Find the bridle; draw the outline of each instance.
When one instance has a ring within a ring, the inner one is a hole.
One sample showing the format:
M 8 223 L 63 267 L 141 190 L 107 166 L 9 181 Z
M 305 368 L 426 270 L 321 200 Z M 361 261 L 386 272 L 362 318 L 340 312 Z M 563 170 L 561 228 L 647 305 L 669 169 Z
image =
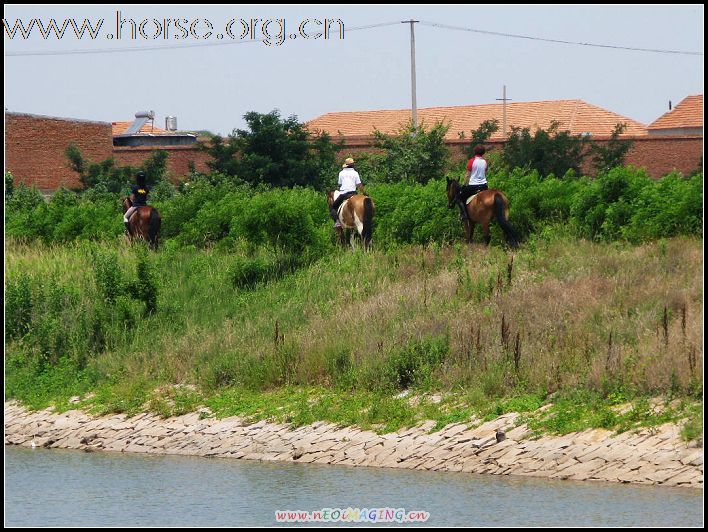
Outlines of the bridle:
M 448 180 L 447 187 L 448 204 L 448 208 L 452 209 L 455 205 L 454 199 L 457 194 L 459 190 L 459 183 L 454 180 Z

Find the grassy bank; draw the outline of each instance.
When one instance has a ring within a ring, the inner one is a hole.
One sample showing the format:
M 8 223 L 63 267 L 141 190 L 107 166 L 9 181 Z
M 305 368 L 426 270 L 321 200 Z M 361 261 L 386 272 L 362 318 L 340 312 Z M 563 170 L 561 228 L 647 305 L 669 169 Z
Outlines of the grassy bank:
M 365 253 L 332 253 L 299 268 L 276 270 L 264 282 L 240 283 L 241 253 L 170 247 L 154 255 L 137 246 L 126 251 L 115 242 L 40 246 L 9 242 L 7 247 L 6 394 L 36 408 L 52 404 L 67 409 L 69 397 L 95 392 L 85 404 L 97 412 L 153 410 L 168 415 L 207 406 L 218 415 L 242 414 L 301 423 L 322 419 L 390 430 L 424 419 L 435 419 L 439 424 L 511 411 L 532 411 L 552 399 L 559 415 L 536 420 L 538 429 L 562 432 L 577 425 L 628 428 L 633 424 L 658 423 L 666 419 L 701 418 L 694 401 L 702 396 L 702 242 L 694 238 L 678 238 L 637 246 L 619 243 L 599 244 L 563 236 L 557 226 L 534 236 L 513 256 L 499 247 L 416 246 Z M 645 406 L 653 395 L 679 400 L 660 414 Z M 630 400 L 638 406 L 631 415 L 616 414 L 612 408 Z

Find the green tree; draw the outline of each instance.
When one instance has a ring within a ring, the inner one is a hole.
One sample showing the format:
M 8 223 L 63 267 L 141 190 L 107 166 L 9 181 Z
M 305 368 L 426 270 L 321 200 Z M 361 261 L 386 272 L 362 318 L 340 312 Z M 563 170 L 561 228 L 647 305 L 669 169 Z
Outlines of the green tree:
M 618 123 L 614 128 L 609 140 L 605 145 L 593 144 L 591 148 L 591 153 L 593 157 L 593 163 L 598 173 L 602 172 L 606 172 L 613 168 L 624 165 L 625 158 L 633 143 L 631 140 L 620 140 L 620 136 L 627 128 L 627 123 Z
M 341 146 L 333 142 L 328 134 L 319 132 L 312 133 L 294 116 L 282 119 L 277 109 L 266 114 L 250 112 L 243 116 L 249 128 L 245 130 L 237 129 L 226 139 L 215 135 L 204 148 L 213 160 L 209 164 L 211 169 L 222 174 L 238 178 L 252 185 L 264 184 L 281 187 L 307 186 L 322 190 L 336 168 L 336 155 Z
M 503 152 L 502 160 L 509 169 L 517 168 L 528 168 L 537 170 L 543 177 L 552 174 L 556 176 L 564 176 L 570 169 L 577 173 L 586 155 L 586 140 L 580 135 L 573 135 L 568 131 L 559 131 L 559 122 L 553 121 L 547 131 L 539 128 L 532 135 L 529 128 L 512 127 L 511 131 Z
M 392 135 L 385 134 L 377 130 L 373 131 L 374 139 L 374 148 L 379 151 L 359 157 L 362 178 L 378 182 L 408 182 L 424 184 L 433 179 L 439 179 L 444 175 L 448 165 L 449 151 L 445 143 L 445 136 L 450 127 L 440 122 L 427 129 L 424 123 L 415 129 L 411 122 Z
M 486 143 L 492 135 L 499 130 L 499 124 L 497 119 L 483 121 L 477 129 L 471 131 L 471 139 L 465 150 L 467 159 L 474 158 L 474 149 L 477 145 Z
M 79 174 L 79 178 L 85 189 L 91 190 L 95 192 L 124 193 L 132 182 L 138 170 L 146 172 L 148 186 L 152 186 L 167 178 L 167 163 L 168 153 L 164 150 L 156 150 L 137 168 L 129 166 L 117 166 L 113 158 L 109 158 L 99 162 L 95 163 L 85 159 L 79 148 L 72 142 L 64 152 L 72 169 Z
M 11 172 L 7 171 L 5 173 L 5 198 L 6 202 L 10 197 L 11 199 L 14 189 L 14 178 Z

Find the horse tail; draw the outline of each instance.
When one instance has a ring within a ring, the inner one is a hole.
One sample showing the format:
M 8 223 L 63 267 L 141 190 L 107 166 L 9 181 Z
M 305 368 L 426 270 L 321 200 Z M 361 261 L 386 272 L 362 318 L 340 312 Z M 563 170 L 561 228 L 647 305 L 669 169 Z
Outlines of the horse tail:
M 161 218 L 156 208 L 152 208 L 150 213 L 148 235 L 151 249 L 156 250 L 158 245 L 158 235 L 161 225 Z
M 372 236 L 373 224 L 372 225 L 373 217 L 373 202 L 370 197 L 365 197 L 364 202 L 364 213 L 362 234 L 362 238 L 364 242 L 365 249 L 368 249 Z
M 494 198 L 494 214 L 504 233 L 507 243 L 513 248 L 518 248 L 518 242 L 516 236 L 516 232 L 507 219 L 508 213 L 506 202 L 501 194 L 497 193 Z

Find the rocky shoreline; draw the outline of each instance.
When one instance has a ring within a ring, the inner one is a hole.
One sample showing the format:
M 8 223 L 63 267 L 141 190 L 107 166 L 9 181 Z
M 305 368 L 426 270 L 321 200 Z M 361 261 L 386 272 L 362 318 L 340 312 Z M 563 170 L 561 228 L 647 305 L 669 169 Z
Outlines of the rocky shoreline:
M 589 480 L 696 488 L 703 488 L 703 448 L 681 440 L 679 427 L 672 424 L 614 435 L 611 431 L 596 429 L 559 436 L 549 436 L 533 439 L 526 425 L 513 426 L 519 414 L 511 413 L 473 428 L 461 423 L 449 425 L 439 431 L 428 433 L 435 423 L 430 422 L 394 433 L 382 435 L 352 427 L 342 427 L 322 422 L 296 428 L 287 425 L 262 421 L 251 424 L 239 417 L 220 419 L 200 419 L 199 412 L 165 419 L 149 414 L 140 414 L 129 418 L 124 414 L 95 417 L 77 409 L 59 414 L 49 410 L 31 412 L 15 402 L 5 402 L 5 444 L 54 448 L 162 454 L 175 454 L 268 461 L 333 464 L 506 475 L 518 475 L 577 480 Z

